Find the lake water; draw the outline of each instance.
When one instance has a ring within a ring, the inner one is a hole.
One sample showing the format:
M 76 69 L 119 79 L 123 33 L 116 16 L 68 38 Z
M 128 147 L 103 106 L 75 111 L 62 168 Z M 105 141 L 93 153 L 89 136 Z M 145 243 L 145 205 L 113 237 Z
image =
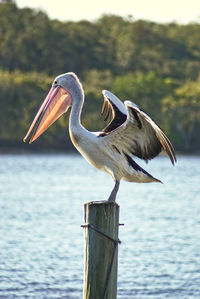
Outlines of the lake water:
M 48 155 L 7 155 L 0 155 L 0 298 L 10 299 L 14 298 L 35 298 L 39 299 L 64 298 L 82 298 L 83 268 L 83 251 L 84 231 L 80 226 L 83 222 L 83 206 L 85 202 L 97 200 L 106 200 L 113 186 L 112 179 L 107 175 L 93 168 L 81 157 L 77 155 L 54 154 Z M 165 183 L 139 184 L 121 182 L 117 200 L 120 206 L 120 223 L 125 223 L 120 228 L 120 238 L 122 242 L 119 248 L 118 298 L 123 299 L 135 298 L 139 299 L 178 298 L 200 298 L 200 157 L 179 157 L 174 168 L 167 157 L 158 157 L 147 165 L 141 164 L 147 171 Z

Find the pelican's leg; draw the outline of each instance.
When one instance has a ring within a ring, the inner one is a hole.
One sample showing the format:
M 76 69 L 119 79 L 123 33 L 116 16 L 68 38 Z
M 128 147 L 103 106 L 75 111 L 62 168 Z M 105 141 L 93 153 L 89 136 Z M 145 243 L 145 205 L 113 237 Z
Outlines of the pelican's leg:
M 119 187 L 120 182 L 116 180 L 115 183 L 114 187 L 108 199 L 108 201 L 115 201 L 116 197 Z

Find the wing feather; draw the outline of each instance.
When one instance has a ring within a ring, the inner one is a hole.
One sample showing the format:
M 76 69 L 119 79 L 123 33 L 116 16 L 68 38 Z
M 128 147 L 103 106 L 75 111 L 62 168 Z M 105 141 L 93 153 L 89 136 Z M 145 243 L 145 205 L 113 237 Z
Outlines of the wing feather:
M 127 155 L 134 155 L 138 157 L 147 161 L 157 156 L 161 152 L 162 148 L 165 150 L 171 160 L 173 165 L 176 160 L 175 152 L 171 143 L 167 137 L 164 133 L 154 121 L 136 105 L 130 101 L 126 101 L 123 103 L 114 95 L 110 92 L 106 91 L 103 91 L 104 99 L 104 104 L 102 112 L 106 112 L 106 119 L 112 110 L 112 117 L 110 123 L 103 129 L 103 133 L 99 135 L 104 137 L 106 142 L 109 142 L 113 147 L 118 149 L 118 151 Z
M 127 117 L 127 112 L 125 106 L 115 95 L 110 92 L 106 90 L 103 90 L 104 102 L 101 113 L 104 114 L 105 112 L 105 116 L 104 120 L 106 121 L 111 113 L 112 115 L 111 120 L 107 126 L 102 130 L 106 136 L 106 133 L 111 131 L 115 129 L 125 122 Z
M 126 100 L 125 104 L 129 112 L 128 115 L 130 114 L 130 110 L 137 114 L 137 115 L 141 122 L 144 129 L 143 131 L 144 141 L 146 144 L 147 150 L 152 153 L 150 153 L 150 159 L 155 157 L 161 151 L 162 147 L 166 152 L 171 160 L 171 161 L 173 165 L 176 160 L 176 158 L 174 149 L 169 139 L 168 138 L 160 128 L 150 117 L 131 102 Z M 158 141 L 160 143 L 161 147 L 158 145 Z M 152 152 L 151 150 L 151 146 L 153 150 Z

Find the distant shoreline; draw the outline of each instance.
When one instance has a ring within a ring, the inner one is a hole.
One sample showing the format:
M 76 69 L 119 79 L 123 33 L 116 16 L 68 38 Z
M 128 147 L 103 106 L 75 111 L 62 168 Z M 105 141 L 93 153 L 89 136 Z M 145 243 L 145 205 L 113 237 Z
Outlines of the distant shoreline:
M 22 154 L 20 155 L 27 154 L 46 154 L 44 155 L 53 154 L 71 154 L 78 155 L 79 153 L 73 146 L 67 147 L 63 147 L 65 146 L 60 147 L 48 146 L 50 147 L 37 145 L 32 146 L 31 144 L 31 146 L 27 144 L 28 145 L 24 145 L 15 147 L 4 146 L 0 146 L 0 155 L 9 154 Z M 198 151 L 192 152 L 176 151 L 176 155 L 179 156 L 181 155 L 186 156 L 188 155 L 193 156 L 200 156 L 200 152 Z M 167 154 L 163 151 L 162 151 L 159 156 L 164 156 Z

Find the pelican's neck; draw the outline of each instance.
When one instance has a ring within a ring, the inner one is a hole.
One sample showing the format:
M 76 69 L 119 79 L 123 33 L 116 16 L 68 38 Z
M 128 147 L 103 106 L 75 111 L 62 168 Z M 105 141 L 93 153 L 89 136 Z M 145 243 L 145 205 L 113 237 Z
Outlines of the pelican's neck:
M 84 94 L 85 93 L 81 92 L 73 96 L 72 102 L 72 106 L 70 115 L 69 124 L 69 130 L 71 139 L 75 146 L 76 146 L 75 141 L 73 141 L 79 137 L 80 135 L 83 129 L 84 129 L 81 124 L 81 114 L 84 102 Z

